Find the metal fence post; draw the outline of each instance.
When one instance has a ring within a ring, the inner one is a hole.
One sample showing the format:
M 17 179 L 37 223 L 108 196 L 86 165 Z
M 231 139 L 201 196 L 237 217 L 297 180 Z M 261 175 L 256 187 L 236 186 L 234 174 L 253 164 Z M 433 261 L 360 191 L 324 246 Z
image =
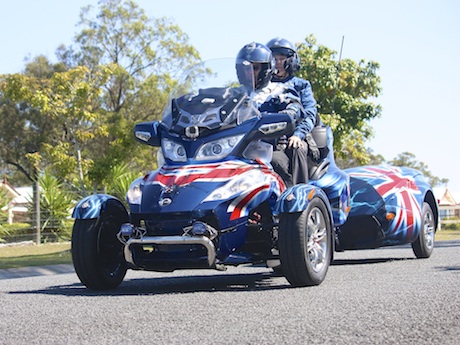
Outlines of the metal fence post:
M 40 214 L 40 185 L 39 180 L 37 175 L 36 185 L 35 198 L 35 202 L 36 222 L 36 244 L 40 246 L 41 240 L 41 228 L 40 221 L 41 223 Z

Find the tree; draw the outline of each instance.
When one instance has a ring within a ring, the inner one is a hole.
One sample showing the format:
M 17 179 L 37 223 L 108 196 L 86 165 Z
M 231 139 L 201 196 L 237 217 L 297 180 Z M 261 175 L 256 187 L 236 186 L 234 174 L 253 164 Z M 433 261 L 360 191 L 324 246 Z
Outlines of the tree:
M 41 150 L 41 143 L 46 142 L 49 138 L 58 137 L 63 128 L 59 124 L 46 114 L 42 114 L 36 107 L 30 105 L 23 99 L 15 101 L 6 97 L 5 90 L 7 84 L 7 80 L 18 82 L 18 85 L 9 85 L 8 88 L 20 87 L 27 87 L 23 84 L 30 79 L 34 81 L 34 85 L 30 85 L 30 89 L 37 86 L 40 80 L 45 80 L 50 78 L 55 73 L 64 71 L 65 69 L 61 63 L 53 64 L 43 55 L 40 55 L 27 63 L 23 74 L 19 74 L 14 78 L 8 80 L 8 75 L 0 76 L 0 115 L 2 119 L 0 123 L 0 162 L 2 162 L 2 167 L 3 173 L 8 174 L 10 182 L 17 184 L 26 184 L 34 181 L 36 173 L 35 168 L 28 157 L 33 157 L 33 155 Z
M 92 70 L 103 64 L 110 64 L 114 66 L 111 77 L 105 85 L 99 109 L 107 125 L 108 135 L 93 142 L 92 150 L 99 153 L 94 159 L 94 163 L 89 172 L 89 176 L 98 184 L 106 183 L 107 171 L 118 165 L 128 164 L 134 170 L 150 170 L 153 166 L 152 161 L 144 158 L 151 155 L 151 148 L 141 147 L 133 140 L 132 130 L 136 122 L 159 119 L 166 104 L 170 91 L 174 87 L 179 66 L 183 68 L 199 61 L 199 55 L 193 46 L 188 44 L 188 36 L 176 25 L 166 18 L 151 19 L 146 16 L 144 10 L 130 0 L 102 0 L 95 15 L 91 5 L 81 10 L 79 26 L 83 28 L 75 37 L 76 46 L 68 49 L 60 47 L 59 53 L 62 61 L 68 64 L 88 66 Z
M 29 162 L 33 166 L 36 176 L 39 164 L 42 160 L 46 158 L 45 166 L 52 170 L 58 177 L 65 179 L 74 186 L 77 179 L 79 183 L 80 192 L 84 195 L 86 190 L 84 183 L 84 172 L 92 163 L 91 158 L 83 159 L 81 155 L 82 146 L 95 137 L 108 135 L 106 127 L 99 119 L 99 114 L 93 111 L 93 99 L 97 99 L 101 92 L 101 87 L 106 81 L 110 74 L 110 68 L 100 65 L 97 70 L 91 73 L 84 67 L 80 67 L 64 72 L 54 73 L 50 79 L 41 79 L 20 74 L 9 75 L 4 78 L 1 88 L 5 97 L 17 103 L 22 102 L 39 111 L 39 117 L 53 123 L 53 131 L 48 132 L 49 137 L 39 142 L 41 147 L 35 147 L 35 151 L 25 155 Z M 79 171 L 75 179 L 74 171 Z M 30 180 L 35 180 L 34 175 Z
M 355 157 L 351 155 L 346 155 L 348 156 L 340 156 L 335 158 L 336 164 L 342 168 L 343 169 L 359 166 L 363 164 L 361 160 L 356 159 Z M 375 154 L 372 149 L 368 148 L 367 147 L 366 152 L 367 158 L 365 164 L 368 165 L 378 165 L 386 162 L 383 156 L 379 154 Z
M 104 105 L 108 111 L 118 112 L 124 107 L 130 108 L 132 104 L 138 102 L 140 96 L 145 96 L 146 90 L 149 98 L 154 98 L 154 106 L 147 108 L 143 107 L 143 114 L 126 114 L 141 121 L 159 114 L 157 104 L 164 105 L 164 98 L 160 98 L 160 103 L 154 96 L 163 96 L 152 90 L 167 91 L 173 86 L 171 77 L 178 72 L 177 66 L 186 67 L 198 61 L 200 56 L 195 49 L 188 44 L 188 36 L 176 25 L 166 18 L 150 19 L 145 15 L 145 11 L 131 0 L 102 0 L 100 4 L 99 12 L 94 18 L 91 5 L 81 11 L 79 25 L 83 27 L 82 31 L 76 35 L 75 41 L 78 45 L 78 49 L 74 54 L 74 61 L 79 65 L 87 66 L 92 69 L 99 65 L 114 64 L 118 66 L 106 88 L 105 100 Z
M 372 129 L 369 125 L 369 121 L 381 115 L 381 105 L 374 104 L 372 100 L 378 97 L 381 90 L 380 85 L 380 78 L 377 74 L 379 67 L 378 62 L 362 60 L 358 62 L 349 59 L 343 59 L 338 65 L 337 52 L 322 45 L 318 45 L 314 36 L 310 35 L 298 47 L 298 53 L 302 63 L 298 76 L 310 80 L 314 94 L 318 104 L 318 108 L 322 121 L 333 129 L 335 154 L 337 158 L 346 160 L 351 158 L 359 164 L 368 163 L 370 159 L 365 143 L 372 135 Z
M 0 127 L 0 156 L 5 164 L 14 166 L 32 181 L 37 174 L 35 167 L 47 168 L 60 178 L 76 186 L 83 191 L 93 184 L 95 190 L 102 189 L 109 184 L 110 171 L 121 165 L 126 165 L 134 171 L 151 170 L 154 165 L 150 148 L 140 146 L 134 141 L 132 130 L 136 122 L 159 118 L 176 78 L 177 66 L 186 66 L 197 61 L 199 56 L 195 49 L 187 43 L 188 37 L 167 19 L 152 20 L 146 17 L 144 11 L 131 1 L 109 0 L 99 2 L 98 13 L 93 17 L 90 6 L 82 10 L 80 25 L 84 28 L 75 37 L 76 46 L 68 48 L 61 46 L 57 49 L 58 63 L 53 65 L 43 56 L 38 56 L 27 64 L 25 73 L 0 78 L 0 95 L 1 111 L 7 120 Z M 74 171 L 79 171 L 80 183 L 76 183 Z M 102 75 L 102 70 L 109 68 L 111 73 Z M 14 144 L 16 150 L 10 150 Z
M 38 55 L 26 64 L 24 74 L 28 76 L 33 76 L 37 78 L 44 79 L 51 78 L 54 73 L 63 72 L 67 70 L 65 64 L 61 62 L 54 64 L 50 62 L 46 56 L 42 55 Z
M 366 164 L 374 165 L 384 163 L 385 159 L 380 154 L 374 154 L 372 150 L 366 146 L 366 141 L 374 134 L 369 121 L 380 116 L 382 110 L 380 105 L 373 103 L 381 92 L 380 83 L 381 79 L 377 74 L 379 67 L 378 62 L 361 60 L 358 62 L 348 59 L 337 61 L 337 52 L 317 43 L 313 35 L 309 35 L 298 47 L 298 51 L 302 64 L 299 76 L 310 80 L 315 97 L 318 103 L 318 111 L 323 122 L 332 128 L 334 136 L 334 150 L 337 164 L 342 168 L 346 168 Z M 448 182 L 446 180 L 432 175 L 425 164 L 416 161 L 413 154 L 405 152 L 388 163 L 392 165 L 412 167 L 421 171 L 427 176 L 433 186 Z
M 5 99 L 5 95 L 0 93 L 0 114 L 2 121 L 0 121 L 0 157 L 4 164 L 12 167 L 21 174 L 25 178 L 17 178 L 16 181 L 27 182 L 32 182 L 35 180 L 36 170 L 32 161 L 27 158 L 39 151 L 41 143 L 46 141 L 52 131 L 49 118 L 41 116 L 38 110 L 31 107 L 24 102 L 16 103 L 9 99 Z M 1 83 L 0 88 L 4 87 L 5 83 Z
M 442 184 L 447 184 L 449 180 L 445 178 L 440 178 L 433 175 L 429 170 L 426 164 L 422 162 L 417 161 L 416 156 L 412 153 L 408 152 L 404 152 L 399 154 L 392 160 L 388 162 L 391 165 L 403 167 L 408 167 L 416 169 L 423 173 L 428 180 L 431 186 L 438 186 Z

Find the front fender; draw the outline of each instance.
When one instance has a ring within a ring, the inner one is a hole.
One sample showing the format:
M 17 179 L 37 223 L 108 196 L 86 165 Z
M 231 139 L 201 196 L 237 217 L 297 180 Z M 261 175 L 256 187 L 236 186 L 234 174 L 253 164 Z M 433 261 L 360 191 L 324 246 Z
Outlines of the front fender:
M 74 209 L 72 214 L 72 218 L 77 219 L 92 219 L 97 218 L 101 215 L 102 211 L 106 209 L 111 204 L 115 203 L 116 207 L 121 208 L 125 211 L 126 215 L 128 215 L 126 208 L 121 201 L 117 198 L 110 195 L 104 194 L 94 194 L 84 198 L 78 203 Z
M 309 201 L 313 199 L 314 197 L 318 197 L 322 199 L 326 205 L 330 214 L 331 212 L 330 203 L 324 191 L 317 187 L 307 184 L 301 184 L 293 186 L 287 189 L 282 193 L 278 199 L 275 209 L 275 214 L 286 213 L 290 213 L 303 212 L 307 208 Z

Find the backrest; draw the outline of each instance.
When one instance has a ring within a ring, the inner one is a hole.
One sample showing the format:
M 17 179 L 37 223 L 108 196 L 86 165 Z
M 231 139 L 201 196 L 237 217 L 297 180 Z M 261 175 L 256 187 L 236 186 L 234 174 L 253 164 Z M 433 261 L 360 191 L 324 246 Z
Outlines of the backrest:
M 319 161 L 327 157 L 328 153 L 329 153 L 330 149 L 328 146 L 328 131 L 328 127 L 324 126 L 318 126 L 313 128 L 311 132 L 312 136 L 315 141 L 317 146 L 320 151 L 320 156 Z
M 328 170 L 330 163 L 335 164 L 333 154 L 333 139 L 332 130 L 327 126 L 315 126 L 311 132 L 312 137 L 313 137 L 320 152 L 320 157 L 316 160 L 309 155 L 308 160 L 309 180 L 317 180 L 321 178 Z

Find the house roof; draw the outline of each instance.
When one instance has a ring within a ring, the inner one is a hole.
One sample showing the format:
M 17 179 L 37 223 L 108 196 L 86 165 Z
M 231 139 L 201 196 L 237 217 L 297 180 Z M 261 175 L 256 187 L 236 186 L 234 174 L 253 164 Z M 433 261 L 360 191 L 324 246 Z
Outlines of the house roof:
M 13 203 L 17 205 L 18 204 L 28 204 L 33 198 L 33 187 L 29 186 L 25 186 L 23 187 L 17 187 L 16 189 L 18 193 L 17 197 L 13 199 Z
M 447 187 L 443 187 L 439 188 L 434 188 L 433 191 L 437 199 L 440 206 L 451 206 L 458 205 L 459 203 L 454 197 Z
M 20 195 L 16 189 L 7 181 L 6 177 L 2 177 L 4 178 L 0 181 L 0 188 L 6 191 L 9 197 L 13 199 L 20 196 Z

